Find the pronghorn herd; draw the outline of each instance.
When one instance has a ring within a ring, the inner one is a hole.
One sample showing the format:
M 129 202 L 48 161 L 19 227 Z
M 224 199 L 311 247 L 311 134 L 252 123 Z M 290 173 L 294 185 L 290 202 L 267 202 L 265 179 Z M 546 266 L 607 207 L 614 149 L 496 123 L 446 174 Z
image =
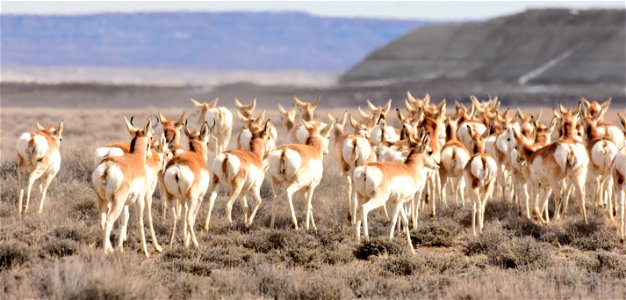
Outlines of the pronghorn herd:
M 185 111 L 176 121 L 159 113 L 148 118 L 143 127 L 136 127 L 134 117 L 123 119 L 131 138 L 129 143 L 104 144 L 95 151 L 92 181 L 99 213 L 105 253 L 113 253 L 110 236 L 114 223 L 122 216 L 117 245 L 122 252 L 127 233 L 130 205 L 134 204 L 143 252 L 148 257 L 143 220 L 145 207 L 154 250 L 161 252 L 152 223 L 152 198 L 157 186 L 163 202 L 163 218 L 171 211 L 170 245 L 174 244 L 178 220 L 183 219 L 182 240 L 185 246 L 199 247 L 194 229 L 195 221 L 204 198 L 208 193 L 209 205 L 203 229 L 209 231 L 212 210 L 219 191 L 224 189 L 230 192 L 225 206 L 228 222 L 232 224 L 232 208 L 237 199 L 241 201 L 244 225 L 249 228 L 262 204 L 261 187 L 267 176 L 273 190 L 270 226 L 274 226 L 277 210 L 288 202 L 294 229 L 299 226 L 293 202 L 295 195 L 305 200 L 304 227 L 315 231 L 314 194 L 324 175 L 324 157 L 330 150 L 345 181 L 346 191 L 341 197 L 358 241 L 362 231 L 368 240 L 368 213 L 376 208 L 391 209 L 391 239 L 399 219 L 410 246 L 410 223 L 416 228 L 420 209 L 429 208 L 431 216 L 435 217 L 437 205 L 447 205 L 452 200 L 464 206 L 469 199 L 472 203 L 472 230 L 475 236 L 483 231 L 486 201 L 501 199 L 514 203 L 519 213 L 541 224 L 560 219 L 566 213 L 569 199 L 579 199 L 581 216 L 587 223 L 586 201 L 605 208 L 610 221 L 619 213 L 619 236 L 624 241 L 624 209 L 626 197 L 626 118 L 618 113 L 619 126 L 603 120 L 612 100 L 601 103 L 583 98 L 576 107 L 569 109 L 558 104 L 549 123 L 540 122 L 541 114 L 534 116 L 519 110 L 509 115 L 509 108 L 502 112 L 498 98 L 482 101 L 473 96 L 471 107 L 455 102 L 455 112 L 448 112 L 445 98 L 437 104 L 431 103 L 429 94 L 417 99 L 408 91 L 403 108 L 394 108 L 398 121 L 392 120 L 392 101 L 378 107 L 368 100 L 365 111 L 359 107 L 356 116 L 346 112 L 340 116 L 328 115 L 327 121 L 314 116 L 320 99 L 308 102 L 295 98 L 291 108 L 277 107 L 289 144 L 278 145 L 278 130 L 264 112 L 255 115 L 256 99 L 246 105 L 235 99 L 236 114 L 242 125 L 236 136 L 236 149 L 227 149 L 233 130 L 233 115 L 229 109 L 218 105 L 217 99 L 207 104 L 191 99 L 197 113 L 197 131 L 189 127 Z M 17 145 L 19 215 L 27 211 L 33 184 L 39 179 L 39 213 L 42 212 L 47 188 L 60 168 L 59 146 L 62 139 L 63 121 L 59 125 L 44 127 L 37 123 L 37 130 L 20 135 Z M 552 216 L 547 206 L 551 198 L 554 202 Z M 187 144 L 181 144 L 181 130 L 187 138 Z M 248 195 L 254 200 L 253 209 L 249 210 Z M 26 183 L 26 202 L 23 206 L 24 183 Z M 154 135 L 159 123 L 163 130 Z

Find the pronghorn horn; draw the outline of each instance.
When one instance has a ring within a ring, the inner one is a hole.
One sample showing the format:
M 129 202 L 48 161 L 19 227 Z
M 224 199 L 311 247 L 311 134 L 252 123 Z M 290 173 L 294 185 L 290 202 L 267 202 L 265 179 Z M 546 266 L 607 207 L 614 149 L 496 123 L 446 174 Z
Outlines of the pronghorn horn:
M 278 105 L 278 109 L 281 114 L 287 114 L 287 112 L 283 106 L 279 103 Z
M 367 99 L 367 103 L 369 108 L 372 112 L 374 112 L 378 109 L 377 108 L 370 100 L 371 99 Z
M 219 98 L 217 97 L 215 98 L 214 99 L 211 103 L 210 103 L 207 105 L 211 108 L 215 108 L 216 107 L 219 100 Z
M 243 108 L 244 106 L 239 100 L 236 96 L 234 99 L 235 103 L 235 106 L 238 108 Z
M 185 120 L 186 115 L 186 111 L 183 111 L 183 112 L 180 117 L 175 123 L 176 126 L 179 126 L 181 125 L 185 122 L 186 118 Z
M 192 98 L 189 100 L 191 100 L 193 104 L 197 107 L 201 107 L 205 104 L 199 102 L 196 100 Z
M 307 104 L 304 102 L 296 96 L 294 96 L 294 103 L 300 106 L 303 106 Z
M 167 118 L 160 112 L 158 112 L 158 116 L 160 117 L 158 117 L 161 122 L 166 122 L 167 120 Z
M 369 117 L 370 117 L 370 115 L 366 113 L 362 110 L 360 106 L 357 108 L 359 113 L 361 117 L 365 119 Z
M 407 91 L 407 97 L 409 101 L 413 102 L 417 101 L 416 100 L 413 95 L 412 95 L 410 91 Z
M 39 131 L 41 131 L 45 129 L 41 124 L 40 126 L 40 124 L 37 120 L 36 125 Z
M 161 121 L 162 120 L 158 117 L 160 116 L 154 115 L 152 115 L 156 118 L 156 122 L 153 124 L 151 124 L 152 129 L 155 129 Z

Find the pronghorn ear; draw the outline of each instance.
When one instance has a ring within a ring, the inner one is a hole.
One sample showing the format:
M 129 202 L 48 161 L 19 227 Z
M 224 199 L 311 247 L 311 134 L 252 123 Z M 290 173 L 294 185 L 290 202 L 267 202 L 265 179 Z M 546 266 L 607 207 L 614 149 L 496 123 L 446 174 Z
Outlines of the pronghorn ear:
M 201 140 L 206 141 L 208 141 L 209 136 L 210 132 L 210 130 L 207 122 L 204 122 L 201 128 L 200 133 Z
M 204 106 L 204 104 L 199 102 L 196 100 L 192 98 L 190 99 L 192 103 L 193 103 L 196 108 L 200 108 Z
M 554 117 L 553 117 L 550 124 L 549 130 L 549 134 L 552 134 L 556 128 L 558 123 L 558 118 Z
M 294 103 L 299 106 L 304 106 L 307 104 L 304 102 L 296 96 L 294 96 Z
M 278 104 L 278 109 L 280 113 L 284 115 L 288 113 L 287 112 L 281 104 Z
M 482 106 L 478 99 L 473 95 L 469 97 L 470 98 L 472 102 L 473 106 L 473 110 L 476 111 L 482 112 Z
M 424 102 L 427 103 L 429 103 L 431 99 L 430 96 L 430 94 L 428 93 L 426 93 L 424 98 Z
M 348 112 L 346 111 L 344 111 L 344 113 L 341 119 L 341 122 L 340 123 L 342 128 L 344 128 L 346 123 L 347 119 Z
M 423 147 L 423 149 L 426 149 L 429 144 L 430 140 L 430 135 L 424 131 L 421 135 L 421 144 Z M 409 136 L 410 138 L 410 135 Z
M 208 104 L 209 108 L 213 108 L 217 107 L 217 102 L 218 104 L 219 98 L 217 97 L 215 98 L 214 99 L 214 100 Z
M 406 125 L 403 125 L 403 126 L 400 133 L 400 140 L 409 139 L 407 140 L 411 141 L 411 139 L 409 131 Z
M 240 121 L 244 123 L 245 123 L 249 122 L 249 118 L 247 118 L 241 114 L 241 113 L 238 109 L 237 112 L 237 116 Z
M 241 103 L 237 97 L 234 98 L 236 108 L 241 109 L 246 107 Z
M 153 131 L 154 131 L 153 127 L 152 118 L 148 118 L 148 120 L 145 126 L 144 131 L 145 136 L 148 137 L 152 136 Z
M 188 126 L 187 122 L 185 122 L 184 125 L 184 131 L 187 136 L 187 137 L 191 137 L 191 132 Z
M 336 122 L 331 122 L 330 124 L 325 127 L 320 131 L 320 135 L 324 136 L 325 137 L 329 137 L 331 130 L 334 127 L 335 123 Z
M 409 104 L 410 100 L 405 100 L 404 105 L 405 103 L 405 107 L 409 113 L 409 114 L 414 115 L 415 115 L 416 110 L 412 105 L 410 102 Z
M 618 117 L 618 118 L 622 127 L 623 131 L 626 132 L 626 116 L 623 116 L 619 114 L 619 112 L 617 113 Z
M 327 114 L 329 121 L 330 122 L 334 122 L 337 120 L 329 113 L 327 113 Z
M 127 116 L 123 116 L 127 129 L 131 135 L 135 133 L 136 132 L 136 128 L 132 123 L 133 116 L 131 116 L 131 121 L 130 121 L 125 117 Z
M 317 107 L 320 103 L 321 101 L 321 97 L 318 95 L 315 100 L 310 103 L 313 109 Z
M 581 97 L 581 99 L 580 104 L 581 102 L 586 110 L 591 104 L 589 100 L 584 97 Z
M 370 117 L 370 115 L 363 111 L 360 106 L 357 109 L 361 118 L 366 119 Z
M 371 112 L 375 112 L 377 111 L 377 107 L 369 100 L 371 99 L 367 99 L 367 103 L 369 108 Z
M 560 102 L 559 104 L 559 110 L 561 114 L 565 114 L 567 113 L 567 109 L 565 109 L 565 106 L 564 108 Z
M 159 144 L 162 150 L 165 150 L 167 146 L 168 146 L 166 140 L 165 135 L 163 132 L 160 136 L 159 140 Z
M 265 124 L 263 132 L 264 136 L 269 136 L 271 133 L 271 123 L 269 117 L 265 123 Z
M 359 130 L 360 129 L 360 125 L 358 121 L 354 119 L 352 115 L 350 113 L 349 117 L 350 123 L 352 127 L 356 130 Z
M 391 108 L 392 103 L 392 99 L 389 99 L 388 102 L 384 108 L 384 114 L 386 115 L 388 113 Z
M 412 95 L 410 91 L 407 91 L 407 99 L 411 102 L 416 102 L 416 100 L 414 96 Z
M 472 137 L 474 136 L 474 130 L 472 126 L 469 125 L 471 124 L 466 124 L 467 130 L 468 128 L 468 132 L 471 138 Z
M 45 129 L 41 124 L 40 126 L 40 124 L 37 120 L 36 125 L 38 130 L 41 131 Z
M 438 118 L 440 119 L 445 118 L 446 108 L 446 100 L 444 97 L 440 103 L 437 108 L 439 112 Z
M 496 96 L 492 99 L 493 103 L 491 107 L 491 110 L 492 112 L 496 112 L 499 108 L 501 103 L 498 98 L 498 96 Z
M 165 124 L 167 122 L 167 118 L 160 112 L 158 112 L 158 117 L 160 121 L 160 123 Z
M 396 108 L 396 110 L 397 116 L 401 123 L 404 123 L 405 122 L 405 118 L 399 108 Z
M 608 110 L 610 106 L 612 99 L 613 98 L 608 98 L 601 106 L 602 108 L 598 116 L 598 119 L 601 119 L 605 116 L 604 115 Z
M 175 126 L 178 127 L 182 126 L 182 124 L 184 124 L 186 120 L 186 111 L 183 111 L 181 115 L 177 121 L 175 122 Z
M 315 126 L 305 120 L 301 120 L 303 124 L 307 130 L 314 130 L 315 128 Z
M 257 99 L 255 98 L 253 98 L 252 103 L 250 104 L 250 108 L 253 112 L 254 111 L 256 107 Z
M 61 120 L 60 123 L 59 123 L 55 134 L 59 137 L 63 136 L 62 135 L 62 133 L 64 126 L 64 120 Z

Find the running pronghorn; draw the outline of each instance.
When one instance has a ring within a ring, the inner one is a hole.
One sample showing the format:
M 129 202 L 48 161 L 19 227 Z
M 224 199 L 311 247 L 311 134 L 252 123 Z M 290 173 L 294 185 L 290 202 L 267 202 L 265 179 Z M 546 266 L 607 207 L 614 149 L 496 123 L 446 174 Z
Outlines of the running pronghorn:
M 348 113 L 344 112 L 343 117 L 339 120 L 335 119 L 332 115 L 328 114 L 329 121 L 333 124 L 334 154 L 340 168 L 342 174 L 346 179 L 346 183 L 348 188 L 347 193 L 347 202 L 348 216 L 352 223 L 356 221 L 352 214 L 352 209 L 354 200 L 354 196 L 352 186 L 352 173 L 355 167 L 360 166 L 368 162 L 376 160 L 375 152 L 369 142 L 369 132 L 364 127 L 350 116 L 351 124 L 355 131 L 352 133 L 346 133 L 344 128 L 348 117 Z
M 251 118 L 253 115 L 254 110 L 256 107 L 256 98 L 254 98 L 250 104 L 242 104 L 237 97 L 233 100 L 235 101 L 235 105 L 240 115 L 244 117 L 246 119 Z
M 472 228 L 474 236 L 476 236 L 476 217 L 478 214 L 478 230 L 481 235 L 484 225 L 484 217 L 486 202 L 490 198 L 495 186 L 496 174 L 496 163 L 493 158 L 486 154 L 484 146 L 484 140 L 489 134 L 488 128 L 483 134 L 479 134 L 473 127 L 466 125 L 472 138 L 473 154 L 466 165 L 464 171 L 464 180 L 473 202 L 472 215 Z
M 50 125 L 44 128 L 37 122 L 37 131 L 25 132 L 20 135 L 16 143 L 17 153 L 18 197 L 18 215 L 22 216 L 22 211 L 27 212 L 29 205 L 32 187 L 35 182 L 39 180 L 39 195 L 40 199 L 38 213 L 42 213 L 47 190 L 48 187 L 60 169 L 61 158 L 59 150 L 60 143 L 62 139 L 63 121 L 61 121 L 57 127 Z M 26 181 L 26 205 L 23 207 L 24 181 Z
M 595 179 L 595 191 L 594 195 L 596 203 L 604 204 L 608 203 L 608 210 L 611 221 L 614 221 L 612 196 L 613 186 L 613 181 L 611 177 L 611 164 L 618 151 L 618 148 L 613 140 L 607 135 L 601 135 L 598 131 L 597 125 L 598 123 L 597 119 L 585 118 L 587 149 L 590 160 L 589 168 L 591 177 Z
M 240 198 L 242 202 L 242 206 L 244 214 L 244 223 L 247 228 L 251 225 L 257 212 L 262 202 L 260 191 L 265 175 L 264 160 L 268 152 L 268 148 L 271 134 L 271 124 L 269 118 L 261 129 L 250 128 L 251 136 L 249 143 L 245 148 L 251 150 L 229 150 L 219 155 L 213 160 L 209 190 L 209 207 L 205 224 L 205 231 L 208 231 L 211 214 L 217 194 L 219 186 L 222 185 L 230 187 L 231 193 L 226 205 L 226 213 L 229 223 L 232 224 L 232 207 L 235 201 Z M 251 193 L 256 203 L 249 217 L 248 216 L 249 209 L 246 197 L 246 193 Z
M 465 206 L 465 182 L 463 179 L 464 170 L 466 165 L 470 158 L 470 154 L 463 144 L 458 140 L 456 135 L 457 127 L 457 119 L 448 118 L 446 125 L 446 138 L 447 140 L 441 151 L 441 161 L 439 171 L 439 173 L 442 185 L 441 190 L 441 194 L 444 202 L 446 202 L 446 190 L 449 181 L 451 184 L 452 192 L 454 199 L 458 202 L 459 198 L 462 205 Z
M 523 173 L 533 190 L 534 206 L 533 210 L 540 222 L 549 222 L 547 204 L 551 191 L 555 199 L 555 219 L 560 219 L 560 211 L 562 192 L 562 187 L 573 185 L 581 197 L 581 209 L 585 222 L 587 222 L 584 187 L 589 161 L 586 149 L 576 138 L 578 117 L 580 106 L 573 110 L 569 111 L 559 104 L 559 111 L 555 111 L 555 117 L 561 121 L 560 129 L 562 138 L 543 147 L 536 147 L 527 141 L 524 137 L 515 130 L 514 135 L 517 141 L 520 160 L 524 164 Z M 544 209 L 547 218 L 541 217 Z M 539 200 L 542 204 L 540 210 Z
M 218 98 L 215 98 L 211 103 L 201 103 L 193 99 L 190 99 L 196 108 L 198 115 L 198 124 L 201 125 L 205 122 L 211 126 L 211 131 L 213 136 L 217 142 L 216 148 L 218 153 L 222 153 L 228 146 L 231 137 L 233 125 L 233 117 L 231 112 L 225 107 L 221 106 L 217 107 Z M 210 147 L 209 149 L 213 149 L 215 147 Z
M 288 111 L 280 104 L 278 104 L 278 110 L 281 116 L 281 122 L 287 133 L 289 137 L 289 141 L 296 143 L 296 136 L 295 138 L 296 130 L 296 125 L 295 118 L 297 113 L 297 109 L 294 104 Z
M 313 124 L 303 120 L 303 124 L 308 132 L 309 136 L 305 144 L 290 144 L 279 147 L 279 149 L 271 153 L 269 159 L 269 172 L 272 180 L 274 195 L 271 223 L 271 227 L 274 226 L 276 214 L 278 206 L 277 199 L 280 191 L 284 189 L 288 200 L 291 212 L 294 228 L 298 230 L 298 225 L 293 206 L 293 196 L 296 192 L 303 197 L 307 201 L 305 229 L 309 230 L 309 223 L 311 222 L 314 229 L 316 229 L 312 211 L 312 200 L 315 189 L 319 184 L 323 175 L 323 156 L 328 153 L 329 134 L 334 125 L 333 123 L 320 129 Z
M 124 117 L 127 129 L 132 138 L 129 151 L 121 156 L 104 158 L 92 173 L 93 186 L 98 198 L 97 202 L 101 218 L 101 226 L 104 238 L 103 245 L 105 254 L 114 253 L 110 240 L 110 235 L 114 224 L 123 212 L 118 243 L 119 250 L 123 252 L 123 243 L 126 237 L 129 214 L 128 206 L 134 203 L 143 251 L 145 255 L 149 256 L 145 239 L 143 216 L 145 204 L 145 194 L 147 190 L 148 176 L 149 169 L 146 163 L 147 152 L 154 129 L 150 118 L 144 128 L 136 128 L 132 122 L 132 116 L 130 122 Z
M 430 168 L 436 170 L 439 166 L 425 153 L 428 143 L 429 135 L 422 129 L 419 134 L 417 142 L 404 127 L 404 133 L 411 147 L 411 151 L 404 162 L 370 162 L 353 170 L 354 186 L 357 202 L 353 209 L 353 215 L 358 218 L 355 224 L 355 233 L 357 241 L 360 242 L 361 224 L 363 228 L 363 232 L 366 240 L 369 240 L 368 223 L 367 218 L 370 211 L 380 207 L 384 207 L 388 201 L 392 205 L 393 209 L 390 239 L 393 238 L 397 220 L 400 215 L 405 226 L 406 237 L 412 253 L 415 253 L 409 237 L 409 220 L 404 205 L 413 199 L 417 191 L 425 189 L 426 179 L 424 168 Z
M 612 178 L 614 182 L 614 191 L 616 198 L 620 204 L 620 223 L 619 225 L 620 241 L 623 242 L 625 237 L 625 211 L 624 213 L 626 202 L 626 146 L 622 146 L 616 154 L 613 160 L 611 170 L 612 168 Z M 618 113 L 623 132 L 626 133 L 626 117 L 623 117 Z
M 201 131 L 191 130 L 185 125 L 184 129 L 189 141 L 189 150 L 181 153 L 172 158 L 165 167 L 164 178 L 166 197 L 173 216 L 173 221 L 170 236 L 170 245 L 172 245 L 174 240 L 178 218 L 178 205 L 182 208 L 182 215 L 184 219 L 183 227 L 184 243 L 188 248 L 190 240 L 197 249 L 198 245 L 194 229 L 195 220 L 200 206 L 209 184 L 209 171 L 205 159 L 207 151 L 207 146 L 210 136 L 210 130 L 208 125 L 205 121 L 200 130 Z
M 165 131 L 159 139 L 152 142 L 149 152 L 151 152 L 151 156 L 146 158 L 147 174 L 145 200 L 145 204 L 148 210 L 148 224 L 154 249 L 158 252 L 162 252 L 162 249 L 158 243 L 153 225 L 152 210 L 152 199 L 158 182 L 160 185 L 160 190 L 164 192 L 164 186 L 161 179 L 165 166 L 168 160 L 167 156 L 170 155 L 168 144 L 166 140 L 167 133 Z M 165 198 L 162 202 L 166 203 Z
M 423 111 L 424 115 L 422 122 L 419 126 L 425 128 L 426 132 L 429 136 L 428 155 L 432 157 L 435 163 L 439 164 L 440 160 L 441 150 L 445 142 L 445 127 L 444 123 L 446 115 L 446 99 L 444 99 L 436 106 L 431 106 L 428 101 L 424 102 L 425 107 Z M 431 213 L 433 217 L 436 216 L 436 201 L 442 201 L 441 194 L 441 183 L 439 173 L 429 170 L 427 190 L 428 199 L 431 205 Z

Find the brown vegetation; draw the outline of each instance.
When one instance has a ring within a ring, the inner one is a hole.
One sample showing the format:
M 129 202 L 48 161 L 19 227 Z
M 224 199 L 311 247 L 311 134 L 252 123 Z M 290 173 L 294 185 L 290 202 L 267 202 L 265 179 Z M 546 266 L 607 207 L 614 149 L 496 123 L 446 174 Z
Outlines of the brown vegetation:
M 225 196 L 220 196 L 216 202 L 211 230 L 207 234 L 197 227 L 200 249 L 194 250 L 176 246 L 146 259 L 142 256 L 136 227 L 131 224 L 125 253 L 103 258 L 98 215 L 90 179 L 93 149 L 105 143 L 129 140 L 121 115 L 135 113 L 138 120 L 147 117 L 147 112 L 106 110 L 48 110 L 2 109 L 0 181 L 0 299 L 27 298 L 79 299 L 166 298 L 280 298 L 323 299 L 367 297 L 372 298 L 436 298 L 459 299 L 494 298 L 626 298 L 626 252 L 602 210 L 591 211 L 589 225 L 583 222 L 574 204 L 563 221 L 542 226 L 518 216 L 509 203 L 489 202 L 486 209 L 486 229 L 482 237 L 471 237 L 471 207 L 450 206 L 442 209 L 437 219 L 421 214 L 419 229 L 410 231 L 417 255 L 410 255 L 400 237 L 388 242 L 389 222 L 381 211 L 375 211 L 370 220 L 372 241 L 356 245 L 346 216 L 345 201 L 338 200 L 346 187 L 329 156 L 324 177 L 313 201 L 318 233 L 291 230 L 288 208 L 279 210 L 275 229 L 269 229 L 271 193 L 267 182 L 262 190 L 264 201 L 252 226 L 247 229 L 239 217 L 231 228 L 224 215 Z M 37 119 L 42 123 L 57 122 L 62 116 L 65 120 L 61 170 L 51 185 L 43 216 L 29 211 L 21 220 L 17 218 L 17 190 L 14 143 L 18 133 L 33 128 Z M 153 204 L 156 234 L 160 241 L 167 241 L 169 221 L 160 217 L 161 199 L 157 195 Z M 166 110 L 164 115 L 179 115 L 181 110 Z M 304 211 L 302 201 L 296 201 L 297 211 Z M 198 217 L 206 217 L 205 202 Z M 237 202 L 234 209 L 235 216 L 242 212 Z

